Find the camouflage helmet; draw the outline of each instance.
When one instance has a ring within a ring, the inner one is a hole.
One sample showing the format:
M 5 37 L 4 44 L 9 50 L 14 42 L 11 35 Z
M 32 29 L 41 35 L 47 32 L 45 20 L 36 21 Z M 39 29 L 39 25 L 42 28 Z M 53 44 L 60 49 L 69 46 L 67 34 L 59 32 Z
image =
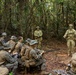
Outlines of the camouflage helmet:
M 35 28 L 39 29 L 41 27 L 38 26 Z
M 30 43 L 31 39 L 29 38 L 26 38 L 28 39 L 24 41 L 27 43 Z
M 2 36 L 6 36 L 7 34 L 8 33 L 4 32 L 3 31 Z
M 29 45 L 34 45 L 38 43 L 38 41 L 36 40 L 31 40 L 29 43 Z
M 69 27 L 73 27 L 73 24 L 69 24 Z
M 11 36 L 11 38 L 9 39 L 13 40 L 17 39 L 16 36 Z

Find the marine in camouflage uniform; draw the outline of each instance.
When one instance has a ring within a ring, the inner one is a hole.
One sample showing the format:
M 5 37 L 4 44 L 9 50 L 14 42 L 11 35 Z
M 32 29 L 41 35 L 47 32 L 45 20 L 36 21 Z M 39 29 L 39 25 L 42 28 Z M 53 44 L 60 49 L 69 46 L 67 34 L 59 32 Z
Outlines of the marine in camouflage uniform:
M 31 40 L 31 41 L 27 43 L 29 43 L 29 47 L 26 47 L 25 54 L 25 58 L 24 63 L 25 61 L 25 66 L 28 68 L 37 66 L 41 66 L 40 67 L 42 71 L 42 73 L 48 74 L 46 73 L 48 72 L 45 72 L 46 67 L 45 62 L 45 60 L 42 55 L 43 55 L 44 51 L 43 51 L 36 49 L 37 41 L 38 40 Z
M 0 75 L 8 75 L 9 74 L 9 70 L 5 67 L 4 66 L 0 66 Z
M 57 70 L 53 71 L 55 72 L 55 75 L 76 75 L 76 53 L 74 53 L 71 58 L 68 65 L 66 70 Z
M 21 49 L 20 55 L 23 56 L 25 55 L 26 48 L 27 50 L 29 47 L 28 41 L 29 42 L 32 40 L 28 38 L 25 42 Z
M 21 55 L 21 59 L 24 63 L 26 61 L 24 60 L 28 57 L 25 57 L 29 55 L 27 55 L 29 52 L 29 48 L 30 50 L 29 42 L 32 40 L 28 38 L 25 42 L 26 42 L 22 47 L 20 54 Z
M 75 52 L 72 56 L 70 63 L 71 63 L 71 67 L 70 70 L 67 71 L 68 75 L 76 75 L 76 54 Z
M 63 37 L 67 39 L 67 43 L 68 51 L 68 56 L 72 56 L 72 55 L 74 52 L 75 42 L 76 30 L 74 29 L 72 24 L 69 24 L 69 29 L 68 29 Z
M 16 45 L 14 50 L 13 50 L 12 54 L 18 56 L 20 53 L 23 43 L 22 44 L 23 40 L 23 38 L 24 37 L 20 36 L 18 41 Z
M 8 74 L 11 70 L 13 73 L 13 75 L 16 75 L 16 71 L 18 64 L 18 63 L 15 58 L 14 58 L 7 52 L 2 50 L 1 52 L 0 50 L 0 75 L 8 75 Z
M 42 37 L 43 33 L 42 30 L 40 30 L 39 26 L 35 27 L 38 29 L 34 31 L 34 36 L 36 41 L 37 39 L 38 42 L 38 49 L 41 49 L 42 41 Z
M 16 44 L 15 39 L 16 41 L 16 37 L 15 36 L 11 36 L 10 40 L 6 43 L 7 47 L 9 48 L 9 52 L 12 52 Z

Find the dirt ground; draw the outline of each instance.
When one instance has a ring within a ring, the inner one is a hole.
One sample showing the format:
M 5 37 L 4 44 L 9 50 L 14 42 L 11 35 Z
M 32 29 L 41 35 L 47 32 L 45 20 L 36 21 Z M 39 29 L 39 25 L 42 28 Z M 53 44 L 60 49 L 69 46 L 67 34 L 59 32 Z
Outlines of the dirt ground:
M 51 72 L 56 69 L 60 69 L 64 70 L 69 62 L 70 61 L 70 57 L 67 56 L 67 47 L 65 42 L 58 41 L 56 40 L 52 40 L 54 41 L 50 41 L 47 43 L 46 41 L 44 42 L 43 43 L 42 49 L 45 50 L 49 50 L 53 49 L 56 51 L 48 52 L 48 53 L 44 55 L 44 57 L 46 60 L 47 70 L 45 70 L 51 73 Z M 30 74 L 23 74 L 19 72 L 19 74 L 17 75 L 40 75 L 40 73 L 36 73 L 32 74 L 28 73 Z M 57 52 L 57 49 L 61 49 L 59 50 Z

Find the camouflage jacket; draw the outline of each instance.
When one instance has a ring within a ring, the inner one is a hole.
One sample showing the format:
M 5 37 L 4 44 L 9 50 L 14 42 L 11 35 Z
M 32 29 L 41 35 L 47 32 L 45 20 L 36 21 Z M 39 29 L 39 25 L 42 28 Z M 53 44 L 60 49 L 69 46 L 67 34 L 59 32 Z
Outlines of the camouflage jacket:
M 0 65 L 4 64 L 11 63 L 11 64 L 16 62 L 16 61 L 8 52 L 4 51 L 0 51 Z
M 38 37 L 42 37 L 43 33 L 42 34 L 42 30 L 37 31 L 39 30 L 35 30 L 34 32 L 34 36 L 38 38 Z
M 76 34 L 76 30 L 72 29 L 73 30 L 68 29 L 64 35 L 64 38 L 71 39 L 73 39 L 74 41 Z

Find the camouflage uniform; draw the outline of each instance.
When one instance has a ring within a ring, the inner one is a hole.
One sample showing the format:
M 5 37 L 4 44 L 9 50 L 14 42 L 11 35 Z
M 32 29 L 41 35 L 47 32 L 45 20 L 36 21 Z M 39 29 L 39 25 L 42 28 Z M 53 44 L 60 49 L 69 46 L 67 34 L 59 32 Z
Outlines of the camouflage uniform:
M 0 51 L 0 75 L 8 75 L 7 74 L 10 70 L 11 71 L 12 68 L 13 75 L 17 75 L 15 74 L 16 72 L 17 67 L 18 65 L 18 61 L 17 63 L 16 59 L 12 58 L 12 57 L 8 52 L 4 51 Z M 1 69 L 2 69 L 2 70 L 1 71 Z M 2 71 L 3 70 L 5 71 Z M 5 73 L 5 74 L 4 74 L 4 73 Z
M 0 66 L 0 75 L 8 75 L 9 74 L 9 70 L 5 67 L 4 66 Z
M 25 60 L 24 56 L 25 58 L 27 53 L 25 53 L 27 49 L 28 50 L 30 47 L 29 46 L 25 44 L 22 48 L 20 53 L 22 60 L 26 61 Z
M 38 40 L 30 40 L 25 42 L 27 42 L 27 46 L 26 44 L 22 47 L 21 52 L 21 60 L 22 60 L 24 65 L 26 68 L 35 67 L 40 67 L 41 71 L 42 70 L 41 74 L 44 75 L 45 72 L 45 75 L 49 72 L 47 72 L 45 71 L 46 67 L 45 60 L 42 55 L 43 55 L 44 51 L 37 49 L 35 48 L 37 47 L 31 47 L 35 45 L 36 45 L 37 41 Z
M 37 30 L 34 31 L 35 40 L 39 41 L 38 42 L 38 48 L 40 49 L 41 48 L 42 36 L 43 35 L 42 30 L 39 29 L 39 26 L 37 26 Z
M 70 75 L 76 75 L 76 54 L 75 52 L 72 56 L 71 60 L 70 61 L 70 68 L 71 69 L 67 70 L 67 74 Z
M 21 55 L 23 59 L 27 53 L 25 55 L 26 50 L 30 48 L 28 44 L 29 43 L 31 39 L 28 38 L 25 42 L 27 43 L 23 45 L 21 49 L 20 55 Z M 24 58 L 24 60 L 25 60 L 25 59 Z
M 75 52 L 72 56 L 71 61 L 70 59 L 70 64 L 68 64 L 68 68 L 64 71 L 63 69 L 60 73 L 60 70 L 57 70 L 57 75 L 58 75 L 62 74 L 60 75 L 76 75 L 76 54 Z M 59 73 L 59 74 L 58 74 L 58 73 Z
M 75 42 L 76 30 L 73 29 L 73 25 L 71 23 L 69 26 L 69 29 L 68 29 L 63 37 L 67 39 L 68 52 L 68 54 L 69 56 L 73 54 L 74 52 Z
M 36 67 L 40 66 L 40 68 L 42 71 L 42 72 L 46 69 L 45 60 L 42 55 L 43 55 L 44 51 L 42 51 L 38 49 L 37 49 L 34 47 L 33 46 L 38 42 L 35 40 L 31 40 L 29 44 L 30 46 L 26 48 L 25 53 L 25 58 L 24 63 L 25 61 L 25 65 L 27 68 L 34 67 L 38 66 Z M 45 72 L 44 71 L 44 73 L 45 73 Z
M 23 37 L 20 37 L 19 41 L 17 43 L 13 52 L 13 54 L 19 54 L 21 50 L 23 43 L 22 44 L 23 40 Z
M 12 51 L 14 48 L 16 44 L 15 39 L 16 41 L 16 37 L 15 36 L 11 36 L 10 40 L 6 43 L 7 47 L 10 48 L 9 52 L 13 52 Z
M 36 64 L 33 65 L 37 66 L 41 64 L 44 64 L 45 62 L 45 61 L 42 56 L 42 52 L 40 50 L 36 49 L 32 49 L 30 52 L 30 61 L 32 61 Z M 43 70 L 43 67 L 41 67 L 41 70 Z

